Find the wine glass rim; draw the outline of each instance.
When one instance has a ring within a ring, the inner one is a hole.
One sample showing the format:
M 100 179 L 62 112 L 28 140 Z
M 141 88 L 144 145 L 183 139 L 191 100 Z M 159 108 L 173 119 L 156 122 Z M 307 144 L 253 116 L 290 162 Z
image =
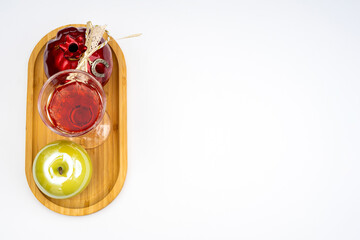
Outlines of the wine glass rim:
M 49 78 L 47 80 L 42 87 L 39 93 L 38 98 L 37 106 L 40 117 L 46 126 L 52 130 L 54 132 L 62 136 L 69 137 L 76 137 L 81 136 L 89 132 L 99 125 L 105 114 L 107 100 L 106 102 L 106 95 L 102 85 L 98 80 L 87 72 L 81 70 L 75 69 L 68 69 L 56 73 Z M 102 102 L 102 108 L 100 112 L 100 115 L 94 124 L 90 127 L 83 131 L 77 132 L 67 132 L 53 126 L 47 123 L 48 119 L 43 115 L 41 103 L 41 98 L 49 84 L 60 75 L 62 74 L 66 74 L 69 73 L 78 73 L 83 74 L 92 79 L 92 83 L 96 83 L 94 84 L 97 85 L 97 90 L 101 91 L 100 96 L 101 94 L 100 98 Z

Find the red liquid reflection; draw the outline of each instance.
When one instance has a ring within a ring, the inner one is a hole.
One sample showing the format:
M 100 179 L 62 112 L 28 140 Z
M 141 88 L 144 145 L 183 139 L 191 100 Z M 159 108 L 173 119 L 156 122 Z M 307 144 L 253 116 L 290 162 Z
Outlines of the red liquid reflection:
M 93 87 L 91 85 L 80 82 L 72 82 L 59 87 L 55 90 L 49 102 L 48 109 L 47 107 L 48 114 L 54 126 L 62 131 L 70 133 L 82 132 L 92 127 L 99 117 L 102 106 L 102 102 L 98 91 Z

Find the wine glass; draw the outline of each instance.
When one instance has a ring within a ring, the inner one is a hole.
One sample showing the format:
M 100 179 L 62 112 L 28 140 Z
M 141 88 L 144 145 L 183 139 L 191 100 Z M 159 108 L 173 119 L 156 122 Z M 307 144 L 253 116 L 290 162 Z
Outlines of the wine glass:
M 41 118 L 44 123 L 48 127 L 54 132 L 63 136 L 72 138 L 72 140 L 82 145 L 86 148 L 92 148 L 98 146 L 104 142 L 109 134 L 110 130 L 110 121 L 109 116 L 105 114 L 106 104 L 106 96 L 101 84 L 92 76 L 86 72 L 79 70 L 70 69 L 59 72 L 50 77 L 43 86 L 38 97 L 38 110 Z

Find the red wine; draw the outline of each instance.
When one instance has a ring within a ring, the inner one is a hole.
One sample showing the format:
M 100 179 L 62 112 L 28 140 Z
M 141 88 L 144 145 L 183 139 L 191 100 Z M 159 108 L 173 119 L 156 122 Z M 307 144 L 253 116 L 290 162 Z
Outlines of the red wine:
M 78 82 L 72 82 L 56 88 L 52 95 L 47 108 L 48 115 L 55 127 L 64 132 L 73 133 L 86 131 L 94 125 L 100 115 L 103 104 L 99 92 L 89 84 Z

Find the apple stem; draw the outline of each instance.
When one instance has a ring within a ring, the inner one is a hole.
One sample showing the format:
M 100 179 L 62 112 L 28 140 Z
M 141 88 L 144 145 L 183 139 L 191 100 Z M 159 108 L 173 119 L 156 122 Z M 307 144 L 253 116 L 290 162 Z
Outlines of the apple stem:
M 59 174 L 62 175 L 63 171 L 63 169 L 64 168 L 60 167 L 58 169 Z

